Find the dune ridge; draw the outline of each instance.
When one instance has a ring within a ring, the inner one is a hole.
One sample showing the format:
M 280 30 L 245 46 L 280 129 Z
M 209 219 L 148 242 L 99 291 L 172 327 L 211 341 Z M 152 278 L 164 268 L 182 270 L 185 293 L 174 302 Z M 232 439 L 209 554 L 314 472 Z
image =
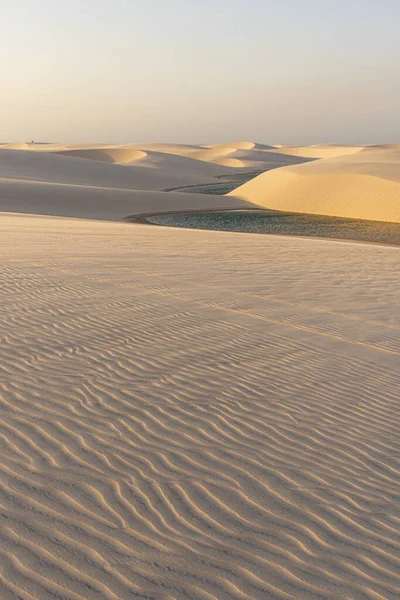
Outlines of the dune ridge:
M 143 151 L 120 148 L 111 148 L 102 149 L 62 150 L 57 153 L 63 156 L 69 156 L 107 162 L 122 164 L 128 164 L 146 157 L 147 153 Z
M 26 151 L 43 154 L 50 153 L 55 153 L 65 156 L 71 156 L 104 162 L 111 162 L 136 166 L 135 162 L 140 160 L 142 166 L 145 153 L 149 160 L 155 154 L 159 155 L 191 158 L 196 161 L 236 168 L 270 168 L 270 162 L 274 166 L 281 166 L 305 161 L 308 157 L 284 152 L 275 153 L 276 147 L 259 144 L 252 142 L 235 142 L 228 144 L 218 144 L 207 146 L 160 143 L 140 143 L 116 145 L 90 144 L 44 144 L 30 143 L 0 144 L 0 148 Z M 279 161 L 279 165 L 275 164 Z

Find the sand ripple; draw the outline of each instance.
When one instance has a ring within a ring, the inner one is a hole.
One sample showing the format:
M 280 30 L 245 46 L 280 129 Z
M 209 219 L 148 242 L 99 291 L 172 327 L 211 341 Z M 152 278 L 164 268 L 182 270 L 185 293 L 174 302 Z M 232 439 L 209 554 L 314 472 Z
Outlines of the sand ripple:
M 385 247 L 158 228 L 131 225 L 7 216 L 2 218 L 0 345 L 1 460 L 0 597 L 6 599 L 201 599 L 398 598 L 400 591 L 399 481 L 400 469 L 399 426 L 400 334 L 398 250 Z

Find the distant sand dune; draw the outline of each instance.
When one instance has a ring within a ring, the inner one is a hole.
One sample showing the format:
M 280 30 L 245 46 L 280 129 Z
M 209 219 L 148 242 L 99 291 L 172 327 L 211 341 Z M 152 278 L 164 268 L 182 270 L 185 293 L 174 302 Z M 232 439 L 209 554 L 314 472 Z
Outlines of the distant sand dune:
M 61 155 L 82 158 L 104 162 L 135 165 L 136 161 L 144 159 L 144 154 L 154 153 L 169 156 L 189 157 L 197 161 L 213 163 L 233 168 L 254 168 L 261 169 L 265 166 L 266 171 L 274 166 L 284 166 L 288 164 L 296 164 L 307 159 L 299 151 L 289 148 L 287 153 L 280 150 L 278 155 L 274 154 L 278 147 L 260 144 L 252 142 L 235 142 L 227 144 L 218 144 L 207 146 L 160 143 L 141 143 L 117 145 L 91 144 L 53 144 L 21 143 L 2 145 L 3 149 L 17 149 L 37 153 L 57 153 Z M 314 154 L 322 154 L 312 149 L 311 153 L 315 159 Z M 280 157 L 278 165 L 276 156 Z
M 215 159 L 212 161 L 214 164 L 235 168 L 242 168 L 246 166 L 244 162 L 236 158 L 221 158 L 219 159 Z
M 64 150 L 57 153 L 61 155 L 107 162 L 122 164 L 128 164 L 146 157 L 147 153 L 139 150 L 119 148 L 105 148 L 103 149 Z
M 170 157 L 165 154 L 163 160 L 149 152 L 140 154 L 140 160 L 137 150 L 110 150 L 111 158 L 128 159 L 137 156 L 135 160 L 128 165 L 108 163 L 103 150 L 73 150 L 71 155 L 65 152 L 59 153 L 19 151 L 0 148 L 0 177 L 9 178 L 81 185 L 88 185 L 111 188 L 141 190 L 161 190 L 165 188 L 195 184 L 213 182 L 217 176 L 230 173 L 231 169 L 192 159 L 188 157 Z M 92 160 L 82 160 L 90 153 Z M 157 168 L 151 169 L 153 159 Z M 79 158 L 75 157 L 78 152 Z
M 256 146 L 257 145 L 253 142 L 233 142 L 235 143 L 223 144 L 214 144 L 207 147 L 215 149 L 217 150 L 221 148 L 222 149 L 226 148 L 227 146 L 234 149 L 239 150 L 239 149 L 244 150 L 251 150 L 255 148 Z
M 275 152 L 287 155 L 319 159 L 326 158 L 330 158 L 352 154 L 359 152 L 365 148 L 362 146 L 352 146 L 330 145 L 315 145 L 317 146 L 297 147 L 283 147 L 274 149 Z
M 236 148 L 227 146 L 221 146 L 223 147 L 212 148 L 194 152 L 189 155 L 193 158 L 197 158 L 199 160 L 211 161 L 217 159 L 219 159 L 228 155 L 234 154 L 237 150 Z
M 155 192 L 193 185 L 219 182 L 221 177 L 233 176 L 245 170 L 266 172 L 238 188 L 223 200 L 224 209 L 233 201 L 236 206 L 259 206 L 276 210 L 395 222 L 400 222 L 400 144 L 366 146 L 319 145 L 308 147 L 280 148 L 249 142 L 235 142 L 209 146 L 153 143 L 114 145 L 92 144 L 9 144 L 0 148 L 0 192 L 8 190 L 9 196 L 2 196 L 2 204 L 10 211 L 10 199 L 21 193 L 21 201 L 15 200 L 15 206 L 26 206 L 26 198 L 31 184 L 34 197 L 39 191 L 38 183 L 81 187 L 75 191 L 72 203 L 79 197 L 83 202 L 77 216 L 90 216 L 93 212 L 91 193 L 84 189 L 89 186 L 101 189 L 99 209 L 95 211 L 96 218 L 123 218 L 121 211 L 126 205 L 126 192 L 131 191 L 132 204 L 127 214 L 138 214 L 145 204 L 167 211 L 182 207 L 182 199 L 174 193 L 165 197 L 155 194 L 150 203 L 150 193 L 140 198 L 139 191 Z M 74 216 L 74 212 L 68 206 L 68 198 L 72 192 L 70 186 L 63 190 L 57 188 L 56 195 L 60 203 L 49 214 Z M 189 209 L 214 206 L 222 207 L 221 200 L 196 198 L 187 196 L 187 205 Z M 115 209 L 107 207 L 106 197 L 112 193 L 115 199 Z M 30 182 L 14 191 L 10 180 Z M 51 189 L 41 187 L 46 198 Z M 47 199 L 41 209 L 50 210 Z M 111 193 L 105 190 L 120 190 Z

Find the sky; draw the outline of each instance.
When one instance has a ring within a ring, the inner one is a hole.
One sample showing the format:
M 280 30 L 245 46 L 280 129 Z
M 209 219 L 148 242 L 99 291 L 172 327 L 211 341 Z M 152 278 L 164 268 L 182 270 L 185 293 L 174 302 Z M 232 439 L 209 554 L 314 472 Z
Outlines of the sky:
M 30 141 L 120 143 L 162 141 L 203 144 L 243 140 L 270 144 L 355 143 L 400 143 L 400 1 L 394 0 L 163 0 L 0 0 L 0 142 Z

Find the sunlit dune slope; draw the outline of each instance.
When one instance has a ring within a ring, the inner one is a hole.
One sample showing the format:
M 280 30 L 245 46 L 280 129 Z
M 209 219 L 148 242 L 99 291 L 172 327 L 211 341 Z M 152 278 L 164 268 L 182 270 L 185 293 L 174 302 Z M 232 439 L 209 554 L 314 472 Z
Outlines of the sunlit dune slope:
M 290 147 L 273 148 L 273 151 L 277 153 L 282 154 L 307 158 L 321 159 L 325 159 L 342 156 L 354 154 L 364 149 L 364 146 L 331 145 L 314 145 L 316 146 Z
M 265 173 L 239 187 L 230 194 L 270 209 L 277 210 L 383 221 L 400 222 L 400 151 L 396 148 L 368 147 L 354 154 L 332 159 L 322 160 L 295 166 L 291 166 Z

